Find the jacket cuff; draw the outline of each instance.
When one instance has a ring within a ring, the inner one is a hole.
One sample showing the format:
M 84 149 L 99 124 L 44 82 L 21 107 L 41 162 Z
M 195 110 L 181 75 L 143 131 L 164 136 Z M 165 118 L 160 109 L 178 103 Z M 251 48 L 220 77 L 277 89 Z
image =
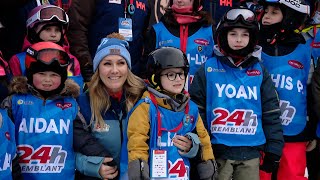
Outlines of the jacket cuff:
M 86 156 L 82 154 L 78 153 L 76 155 L 76 169 L 85 175 L 102 179 L 102 178 L 99 173 L 99 170 L 104 158 L 105 157 L 90 156 Z
M 191 141 L 192 139 L 192 147 L 189 151 L 188 153 L 180 155 L 187 158 L 194 158 L 197 154 L 199 149 L 200 141 L 198 135 L 197 135 L 193 133 L 190 132 L 185 135 L 185 136 L 189 138 Z

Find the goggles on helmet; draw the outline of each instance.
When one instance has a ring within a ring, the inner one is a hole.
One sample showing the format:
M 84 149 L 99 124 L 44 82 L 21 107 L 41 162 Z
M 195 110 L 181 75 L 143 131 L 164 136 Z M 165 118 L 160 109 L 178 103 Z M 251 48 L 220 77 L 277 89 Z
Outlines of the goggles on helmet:
M 243 20 L 249 23 L 251 23 L 255 21 L 256 21 L 256 17 L 253 11 L 252 11 L 248 9 L 233 9 L 229 10 L 226 14 L 225 17 L 227 21 L 233 21 L 237 20 L 241 15 L 243 18 Z
M 55 61 L 59 61 L 58 62 L 61 67 L 65 67 L 69 65 L 70 59 L 68 54 L 67 53 L 60 50 L 54 49 L 45 49 L 37 51 L 29 47 L 26 52 L 29 56 L 34 57 L 32 58 L 26 58 L 26 68 L 30 68 L 30 65 L 34 62 L 40 61 L 41 62 L 45 64 L 49 65 Z
M 264 0 L 268 3 L 278 3 L 283 4 L 288 7 L 292 9 L 301 13 L 308 14 L 310 14 L 310 7 L 309 5 L 305 5 L 301 3 L 300 4 L 300 0 Z
M 62 8 L 54 6 L 49 6 L 51 7 L 45 7 L 41 9 L 27 20 L 26 25 L 27 23 L 27 27 L 28 27 L 32 24 L 37 21 L 41 22 L 48 21 L 52 20 L 53 18 L 57 18 L 59 22 L 64 23 L 62 24 L 67 24 L 69 23 L 69 19 L 68 16 Z

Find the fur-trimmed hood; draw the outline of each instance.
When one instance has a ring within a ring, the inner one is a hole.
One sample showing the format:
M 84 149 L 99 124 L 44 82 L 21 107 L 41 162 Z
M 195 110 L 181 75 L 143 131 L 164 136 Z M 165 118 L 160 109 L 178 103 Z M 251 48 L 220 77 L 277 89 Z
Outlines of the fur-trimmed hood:
M 24 94 L 31 93 L 37 96 L 41 97 L 40 93 L 32 86 L 27 83 L 27 78 L 23 76 L 17 76 L 13 78 L 9 86 L 9 88 L 10 94 L 17 93 Z M 67 79 L 65 82 L 65 86 L 58 96 L 62 96 L 60 97 L 67 96 L 71 96 L 74 98 L 78 97 L 80 93 L 80 88 L 78 84 L 76 83 L 71 79 Z M 53 97 L 49 97 L 49 99 L 55 98 Z

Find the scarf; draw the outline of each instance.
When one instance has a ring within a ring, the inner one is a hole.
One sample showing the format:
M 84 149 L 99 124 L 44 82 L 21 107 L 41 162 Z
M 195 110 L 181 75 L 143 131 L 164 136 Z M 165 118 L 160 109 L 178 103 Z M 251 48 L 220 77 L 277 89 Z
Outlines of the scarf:
M 180 26 L 180 48 L 185 54 L 186 52 L 187 43 L 188 35 L 188 24 L 192 23 L 197 22 L 201 19 L 201 16 L 196 16 L 192 15 L 193 13 L 193 8 L 192 6 L 182 7 L 184 8 L 179 8 L 177 5 L 173 4 L 172 7 L 174 17 L 177 22 Z M 199 12 L 202 8 L 202 6 L 201 5 L 198 9 Z
M 118 92 L 114 92 L 108 91 L 108 93 L 111 97 L 119 102 L 120 102 L 122 97 L 123 91 L 122 90 Z

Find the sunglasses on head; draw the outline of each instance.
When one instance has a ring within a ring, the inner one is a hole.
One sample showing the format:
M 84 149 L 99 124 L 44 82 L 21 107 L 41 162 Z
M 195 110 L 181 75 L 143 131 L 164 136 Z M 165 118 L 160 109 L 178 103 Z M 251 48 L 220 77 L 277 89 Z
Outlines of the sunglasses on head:
M 57 18 L 58 20 L 59 21 L 65 24 L 69 23 L 69 19 L 68 16 L 62 8 L 54 6 L 49 6 L 51 7 L 46 7 L 42 9 L 36 13 L 27 20 L 27 27 L 31 25 L 33 23 L 38 20 L 39 21 L 49 21 L 53 19 L 53 18 Z
M 26 52 L 29 56 L 34 57 L 26 59 L 26 68 L 29 68 L 32 63 L 35 62 L 39 61 L 45 64 L 49 65 L 55 61 L 57 61 L 61 67 L 64 67 L 69 65 L 69 63 L 70 59 L 68 54 L 67 53 L 60 50 L 54 49 L 45 49 L 38 51 L 35 50 L 29 47 Z

